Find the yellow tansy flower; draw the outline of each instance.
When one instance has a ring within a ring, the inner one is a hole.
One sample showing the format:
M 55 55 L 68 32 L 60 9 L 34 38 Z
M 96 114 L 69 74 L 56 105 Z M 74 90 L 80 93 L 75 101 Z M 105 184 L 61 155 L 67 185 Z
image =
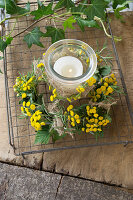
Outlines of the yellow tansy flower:
M 99 120 L 103 120 L 103 117 L 101 116 L 99 116 Z
M 30 106 L 30 102 L 28 101 L 26 104 L 27 108 L 28 107 Z
M 86 132 L 87 134 L 90 130 L 88 127 L 86 130 Z
M 68 119 L 69 121 L 71 118 L 69 114 Z
M 96 132 L 97 130 L 97 128 L 93 128 L 93 131 Z
M 27 89 L 27 87 L 25 87 L 24 86 L 23 91 L 26 91 Z
M 37 131 L 41 129 L 41 124 L 37 122 L 35 125 L 35 127 Z
M 21 106 L 21 111 L 24 112 L 24 108 L 22 107 Z
M 75 123 L 73 122 L 70 123 L 72 124 L 70 125 L 75 126 Z
M 22 93 L 22 97 L 23 99 L 27 97 L 26 93 Z
M 26 102 L 24 100 L 23 105 L 24 108 L 26 106 Z
M 80 116 L 76 114 L 74 117 L 76 118 L 74 119 L 78 119 L 79 117 Z
M 54 89 L 53 92 L 54 95 L 56 93 L 56 89 Z
M 28 108 L 25 108 L 25 111 L 28 112 L 29 112 Z
M 45 123 L 45 122 L 41 122 L 41 126 L 47 125 Z
M 27 116 L 31 116 L 31 113 L 29 112 L 27 112 Z
M 31 104 L 30 108 L 32 109 L 30 110 L 35 110 L 36 106 L 33 104 Z
M 99 127 L 97 130 L 101 132 L 102 131 Z
M 41 119 L 41 115 L 38 115 L 37 119 L 40 120 Z
M 94 122 L 94 118 L 92 118 L 88 121 L 93 122 Z
M 98 114 L 94 114 L 94 117 L 97 118 L 98 116 Z
M 52 88 L 50 84 L 49 86 L 49 90 L 53 89 Z
M 27 86 L 27 87 L 29 91 L 31 87 L 29 86 Z
M 74 116 L 74 113 L 71 109 L 70 114 L 72 116 Z
M 71 121 L 74 122 L 76 120 L 72 117 L 71 116 Z
M 112 87 L 111 89 L 110 85 L 107 89 L 108 92 L 111 93 L 114 91 Z
M 108 83 L 105 82 L 104 85 L 106 87 L 108 87 Z
M 44 64 L 43 63 L 39 63 L 37 66 L 37 68 L 45 67 L 44 66 Z
M 53 101 L 54 100 L 54 96 L 52 94 L 50 97 L 50 101 Z
M 79 124 L 80 123 L 80 119 L 78 119 L 75 121 Z
M 91 127 L 91 125 L 90 124 L 86 124 L 86 127 Z
M 55 99 L 57 96 L 57 94 L 55 92 L 53 96 L 54 96 Z
M 86 63 L 89 63 L 90 61 L 89 56 L 86 60 Z
M 85 131 L 85 128 L 82 128 L 82 131 Z

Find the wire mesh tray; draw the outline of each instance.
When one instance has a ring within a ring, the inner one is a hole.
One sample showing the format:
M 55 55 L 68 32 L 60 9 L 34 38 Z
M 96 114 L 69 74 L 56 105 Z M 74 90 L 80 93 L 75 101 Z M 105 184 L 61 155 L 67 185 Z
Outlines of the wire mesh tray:
M 26 73 L 31 70 L 31 65 L 34 59 L 42 58 L 42 55 L 51 44 L 50 38 L 44 38 L 40 41 L 45 45 L 45 49 L 38 47 L 33 45 L 31 49 L 28 49 L 27 45 L 23 41 L 23 37 L 25 33 L 19 34 L 22 31 L 33 23 L 32 19 L 25 17 L 22 19 L 18 20 L 15 29 L 15 34 L 18 34 L 18 36 L 14 38 L 13 42 L 7 49 L 4 53 L 4 68 L 5 78 L 6 98 L 7 108 L 8 126 L 9 140 L 10 144 L 13 148 L 16 155 L 23 155 L 42 152 L 85 147 L 92 146 L 104 145 L 119 144 L 123 143 L 126 144 L 133 142 L 132 138 L 133 136 L 132 130 L 133 120 L 133 116 L 132 109 L 129 98 L 121 67 L 115 45 L 113 40 L 107 39 L 102 30 L 97 30 L 92 28 L 88 28 L 83 32 L 77 27 L 73 30 L 68 30 L 66 33 L 66 38 L 72 38 L 81 40 L 87 43 L 96 51 L 97 47 L 96 40 L 101 48 L 106 39 L 108 47 L 111 50 L 114 57 L 113 62 L 113 69 L 117 74 L 117 80 L 119 85 L 122 86 L 125 94 L 122 94 L 116 97 L 118 103 L 111 108 L 112 123 L 104 130 L 104 137 L 99 138 L 97 142 L 93 135 L 85 134 L 78 135 L 73 137 L 72 139 L 70 135 L 61 140 L 54 143 L 50 142 L 46 145 L 35 145 L 34 142 L 35 136 L 35 132 L 31 126 L 30 127 L 30 122 L 25 119 L 19 119 L 18 117 L 20 114 L 20 108 L 19 101 L 15 94 L 13 90 L 13 86 L 15 83 L 16 77 L 19 76 L 19 72 L 22 73 Z M 45 32 L 45 26 L 53 23 L 46 20 L 38 22 L 37 26 L 39 26 L 41 31 Z M 44 87 L 45 101 L 49 104 L 49 91 L 46 84 Z M 14 21 L 12 20 L 8 25 L 6 31 L 7 33 L 12 30 L 12 26 Z M 31 5 L 32 10 L 36 9 L 37 3 L 32 2 Z M 112 35 L 111 28 L 109 23 L 109 30 Z M 62 26 L 58 22 L 57 27 Z M 28 31 L 32 30 L 33 27 L 29 28 Z M 82 105 L 82 100 L 78 102 Z M 22 6 L 26 6 L 23 3 Z

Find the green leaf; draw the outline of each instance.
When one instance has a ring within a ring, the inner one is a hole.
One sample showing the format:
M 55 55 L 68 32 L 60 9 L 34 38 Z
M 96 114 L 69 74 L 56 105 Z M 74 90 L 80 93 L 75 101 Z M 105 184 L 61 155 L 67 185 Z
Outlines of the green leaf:
M 54 142 L 65 137 L 66 135 L 67 134 L 63 134 L 60 136 L 58 132 L 54 129 L 52 129 L 51 134 L 53 142 Z
M 39 143 L 42 144 L 48 144 L 48 143 L 50 139 L 51 134 L 50 134 L 49 130 L 49 126 L 47 125 L 45 125 L 42 130 L 37 131 L 37 133 L 35 139 L 35 144 Z
M 34 44 L 41 47 L 44 47 L 42 43 L 40 41 L 40 37 L 45 37 L 45 34 L 42 32 L 41 32 L 39 27 L 35 27 L 31 32 L 24 36 L 24 40 L 27 44 L 29 48 L 33 45 L 31 44 Z
M 17 4 L 15 0 L 6 0 L 6 13 L 9 14 L 13 15 L 13 14 L 17 15 L 18 14 L 23 14 L 27 12 L 28 12 L 28 10 L 24 8 L 17 6 Z M 5 0 L 0 0 L 0 8 L 4 8 L 5 10 Z
M 0 56 L 0 60 L 1 60 L 5 57 Z
M 5 48 L 6 50 L 7 44 L 7 43 L 1 39 L 0 40 L 0 51 L 3 52 L 4 52 Z
M 84 27 L 86 26 L 87 27 L 92 27 L 101 28 L 95 20 L 87 20 L 83 19 L 80 17 L 75 17 L 75 18 L 77 22 L 77 23 L 82 31 L 84 31 Z
M 54 10 L 57 9 L 64 7 L 68 8 L 67 9 L 68 11 L 70 7 L 71 8 L 75 7 L 75 5 L 73 1 L 69 0 L 60 0 L 56 5 L 54 9 Z
M 6 39 L 6 43 L 7 45 L 11 44 L 11 42 L 13 39 L 13 37 L 9 37 Z
M 93 20 L 94 19 L 94 15 L 95 16 L 99 17 L 104 20 L 106 15 L 105 12 L 105 8 L 107 7 L 108 3 L 103 0 L 92 0 L 90 5 L 84 10 L 84 14 L 85 14 L 87 15 L 89 20 Z
M 51 37 L 52 43 L 56 42 L 57 41 L 65 38 L 65 34 L 64 30 L 59 28 L 55 28 L 51 26 L 47 26 L 46 29 L 47 31 L 44 36 L 47 37 Z
M 109 75 L 111 71 L 111 67 L 106 65 L 107 66 L 103 66 L 99 68 L 99 73 L 102 74 L 100 75 L 104 77 L 105 76 Z
M 85 8 L 86 10 L 86 5 L 83 4 L 88 4 L 88 0 L 84 0 L 79 2 L 81 3 L 77 6 L 76 7 L 72 7 L 72 12 L 79 12 L 84 13 Z
M 113 9 L 117 9 L 115 8 L 119 5 L 121 5 L 127 1 L 125 0 L 114 0 L 113 5 Z
M 120 14 L 120 10 L 121 11 L 125 9 L 127 8 L 125 7 L 119 7 L 114 10 L 114 14 L 116 18 L 122 20 L 120 21 L 124 22 L 123 20 L 123 16 Z
M 34 18 L 35 20 L 39 19 L 44 16 L 47 15 L 55 13 L 54 12 L 52 9 L 53 2 L 52 4 L 52 2 L 47 5 L 49 6 L 43 6 L 45 5 L 39 6 L 38 5 L 38 9 L 34 11 L 31 12 L 31 15 L 36 16 Z
M 66 30 L 66 28 L 74 29 L 73 24 L 73 23 L 77 22 L 76 21 L 73 16 L 69 17 L 63 24 L 64 30 Z

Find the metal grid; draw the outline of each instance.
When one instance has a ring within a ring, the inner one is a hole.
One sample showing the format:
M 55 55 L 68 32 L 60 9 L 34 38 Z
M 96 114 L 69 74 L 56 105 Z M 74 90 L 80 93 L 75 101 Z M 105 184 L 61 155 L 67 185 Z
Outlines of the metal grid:
M 101 30 L 97 30 L 92 28 L 87 28 L 83 34 L 77 26 L 75 30 L 70 30 L 66 32 L 66 38 L 72 38 L 81 40 L 89 44 L 95 51 L 97 47 L 96 40 L 99 42 L 99 45 L 101 48 L 106 39 L 108 47 L 114 55 L 113 64 L 113 69 L 117 74 L 117 78 L 119 85 L 121 85 L 126 95 L 120 95 L 116 97 L 118 101 L 117 105 L 112 106 L 111 111 L 112 118 L 112 122 L 104 131 L 104 137 L 100 138 L 96 141 L 95 137 L 86 133 L 78 135 L 73 138 L 69 136 L 61 140 L 54 143 L 50 142 L 49 144 L 45 145 L 35 145 L 34 142 L 35 136 L 35 132 L 30 125 L 29 121 L 22 119 L 17 118 L 20 114 L 20 105 L 18 104 L 19 100 L 13 90 L 13 86 L 16 78 L 19 74 L 18 72 L 22 73 L 26 73 L 31 70 L 31 65 L 34 59 L 37 59 L 42 56 L 42 55 L 51 44 L 50 38 L 44 38 L 40 41 L 45 45 L 45 49 L 34 46 L 30 49 L 28 49 L 26 44 L 23 42 L 23 38 L 24 34 L 18 35 L 4 53 L 4 61 L 5 83 L 6 92 L 7 108 L 9 139 L 10 144 L 13 148 L 16 155 L 24 155 L 28 154 L 58 150 L 77 148 L 92 146 L 104 145 L 119 144 L 124 143 L 125 145 L 133 142 L 132 138 L 133 136 L 132 130 L 133 120 L 133 114 L 132 109 L 128 95 L 127 90 L 117 52 L 115 46 L 114 40 L 108 40 Z M 15 35 L 22 31 L 33 22 L 31 18 L 30 20 L 27 16 L 22 19 L 18 20 L 15 29 Z M 53 22 L 44 20 L 37 24 L 44 33 L 45 30 L 45 25 L 49 25 Z M 49 104 L 49 91 L 46 85 L 42 85 L 44 90 L 45 102 Z M 6 31 L 7 33 L 12 30 L 12 25 L 13 21 L 9 23 Z M 38 4 L 35 3 L 31 3 L 31 8 L 34 10 Z M 112 33 L 111 28 L 109 24 L 109 28 L 111 35 Z M 82 100 L 80 100 L 78 104 L 82 104 Z M 56 26 L 60 26 L 59 22 Z M 34 26 L 28 30 L 32 30 Z M 22 6 L 26 6 L 23 3 Z

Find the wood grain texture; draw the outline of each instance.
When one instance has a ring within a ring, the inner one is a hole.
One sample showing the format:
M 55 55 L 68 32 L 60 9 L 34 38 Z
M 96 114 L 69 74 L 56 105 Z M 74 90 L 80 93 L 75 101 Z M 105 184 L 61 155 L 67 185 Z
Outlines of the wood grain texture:
M 98 181 L 114 184 L 133 189 L 133 145 L 131 144 L 125 147 L 122 145 L 116 145 L 97 147 L 70 150 L 58 151 L 54 152 L 44 153 L 43 162 L 43 169 L 46 170 L 54 171 L 58 173 L 63 173 L 75 176 L 79 176 L 93 180 Z M 133 47 L 133 13 L 125 13 L 124 16 L 126 22 L 123 24 L 116 20 L 112 17 L 111 25 L 113 30 L 113 34 L 118 36 L 122 36 L 123 41 L 117 44 L 117 48 L 125 80 L 128 90 L 131 102 L 133 107 L 133 97 L 132 93 L 133 89 L 132 83 L 133 79 Z M 117 119 L 120 120 L 121 116 L 119 112 Z

